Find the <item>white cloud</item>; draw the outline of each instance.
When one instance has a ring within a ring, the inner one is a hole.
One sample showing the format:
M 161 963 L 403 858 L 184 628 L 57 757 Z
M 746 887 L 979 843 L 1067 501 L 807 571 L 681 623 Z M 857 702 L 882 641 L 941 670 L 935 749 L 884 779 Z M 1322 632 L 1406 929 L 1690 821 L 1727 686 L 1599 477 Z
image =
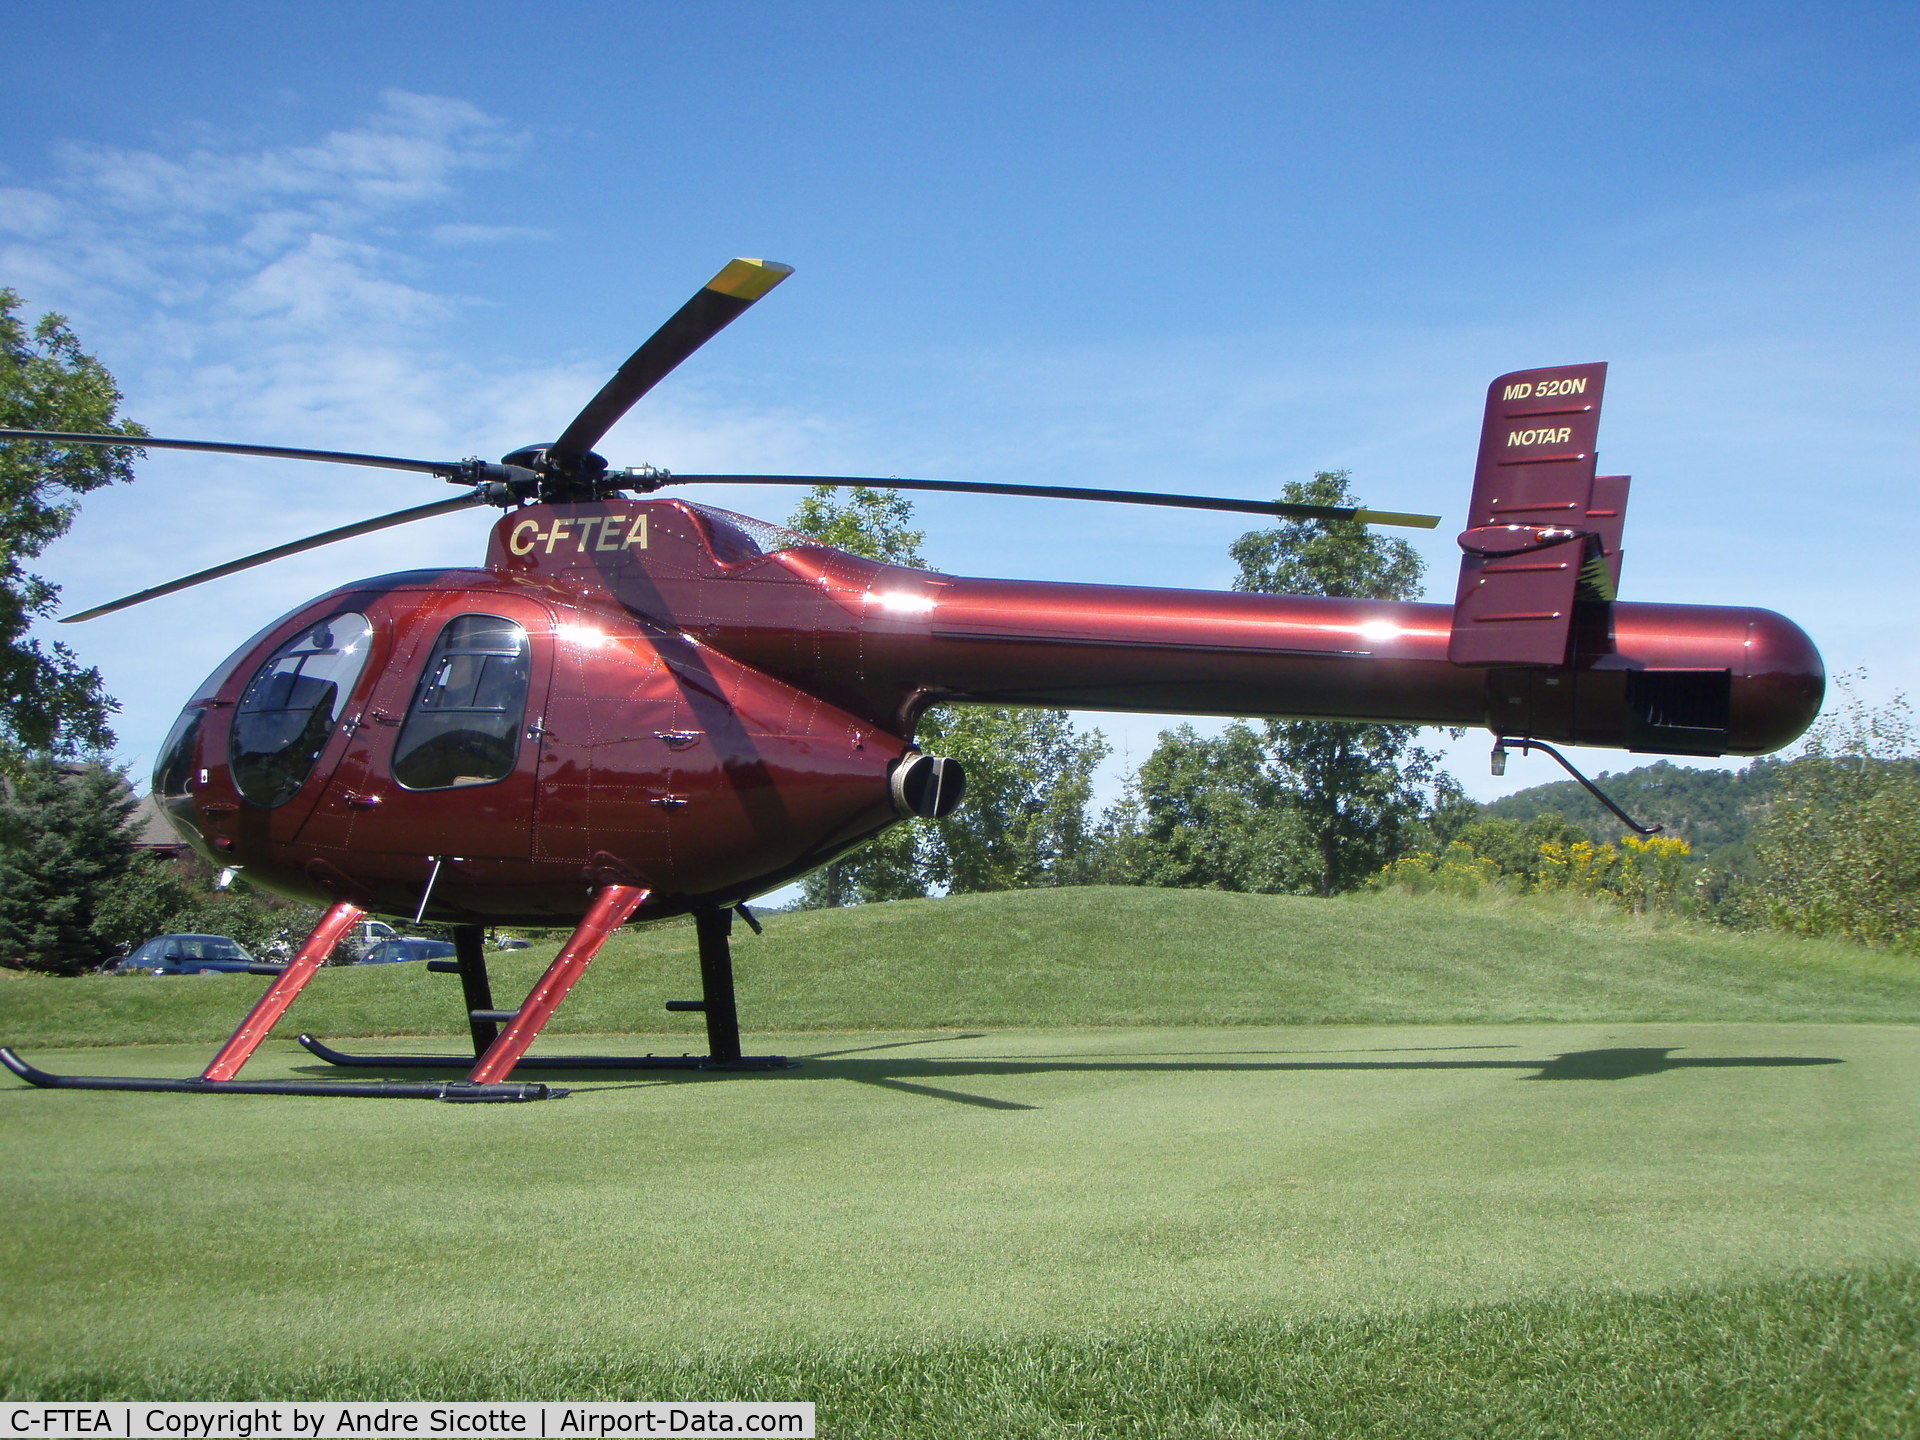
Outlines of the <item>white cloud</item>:
M 548 241 L 555 238 L 552 231 L 526 226 L 472 224 L 444 224 L 431 227 L 427 233 L 436 243 L 451 246 L 469 246 L 526 241 Z
M 59 148 L 45 174 L 0 192 L 0 274 L 25 296 L 28 309 L 69 313 L 85 343 L 111 366 L 129 398 L 124 410 L 158 433 L 454 457 L 469 453 L 493 383 L 447 351 L 445 326 L 464 301 L 435 287 L 415 244 L 417 216 L 446 221 L 462 175 L 513 161 L 524 137 L 466 101 L 389 91 L 370 118 L 309 143 L 248 147 L 205 130 L 191 146 L 174 150 L 70 145 Z M 236 462 L 153 452 L 134 487 L 90 500 L 71 537 L 48 554 L 46 571 L 76 601 L 100 599 L 278 541 L 431 498 L 414 476 L 304 465 Z M 262 622 L 336 580 L 345 565 L 376 572 L 434 561 L 471 561 L 472 524 L 419 526 L 189 592 L 156 608 L 58 633 L 98 665 L 126 706 L 119 728 L 129 756 L 142 759 L 195 679 Z
M 230 345 L 242 326 L 250 349 L 271 337 L 317 344 L 345 332 L 410 330 L 449 313 L 453 303 L 407 282 L 414 258 L 387 242 L 381 224 L 399 210 L 448 200 L 461 174 L 510 162 L 524 138 L 466 101 L 389 91 L 364 125 L 332 132 L 315 144 L 248 149 L 208 142 L 183 153 L 68 144 L 55 152 L 58 176 L 37 187 L 0 191 L 0 228 L 18 237 L 0 251 L 0 262 L 38 301 L 82 314 L 124 342 L 148 339 L 175 369 Z M 133 365 L 161 357 L 133 351 Z
M 252 214 L 272 203 L 302 210 L 323 223 L 357 223 L 394 206 L 417 204 L 446 197 L 458 172 L 500 164 L 520 153 L 523 138 L 466 101 L 390 90 L 381 95 L 381 109 L 361 127 L 333 132 L 318 143 L 247 151 L 202 147 L 182 155 L 79 144 L 63 146 L 57 154 L 73 185 L 85 191 L 91 203 L 130 216 L 157 218 L 184 229 L 194 222 Z
M 226 303 L 233 312 L 250 323 L 268 319 L 307 330 L 326 325 L 415 327 L 445 316 L 453 308 L 450 301 L 382 276 L 387 261 L 378 247 L 317 233 L 274 259 L 234 287 Z
M 16 187 L 0 188 L 0 232 L 8 232 L 36 239 L 46 239 L 56 234 L 61 218 L 61 206 L 54 197 L 39 191 Z

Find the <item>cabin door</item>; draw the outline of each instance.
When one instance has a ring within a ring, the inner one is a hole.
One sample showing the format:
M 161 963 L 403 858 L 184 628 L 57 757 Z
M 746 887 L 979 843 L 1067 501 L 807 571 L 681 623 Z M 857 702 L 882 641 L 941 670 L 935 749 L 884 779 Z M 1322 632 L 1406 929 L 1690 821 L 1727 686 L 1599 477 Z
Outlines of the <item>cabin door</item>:
M 543 605 L 516 597 L 452 595 L 397 619 L 393 656 L 351 722 L 352 735 L 325 793 L 299 835 L 302 843 L 378 852 L 466 858 L 528 859 L 539 748 L 535 734 L 548 692 L 553 634 L 551 614 Z

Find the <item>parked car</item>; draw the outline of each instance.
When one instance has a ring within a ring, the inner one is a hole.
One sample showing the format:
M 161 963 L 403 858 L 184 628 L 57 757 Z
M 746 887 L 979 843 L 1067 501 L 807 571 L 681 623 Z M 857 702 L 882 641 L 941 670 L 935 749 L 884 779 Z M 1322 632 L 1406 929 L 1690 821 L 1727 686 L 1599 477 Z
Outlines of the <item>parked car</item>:
M 449 942 L 419 937 L 389 939 L 373 947 L 355 963 L 362 965 L 391 963 L 452 957 L 456 954 L 455 946 Z
M 363 919 L 356 923 L 340 943 L 358 961 L 384 942 L 400 938 L 400 932 L 386 922 L 373 919 Z
M 157 937 L 144 943 L 117 965 L 115 973 L 165 975 L 245 972 L 256 962 L 249 952 L 232 939 L 220 936 L 189 934 L 174 934 Z

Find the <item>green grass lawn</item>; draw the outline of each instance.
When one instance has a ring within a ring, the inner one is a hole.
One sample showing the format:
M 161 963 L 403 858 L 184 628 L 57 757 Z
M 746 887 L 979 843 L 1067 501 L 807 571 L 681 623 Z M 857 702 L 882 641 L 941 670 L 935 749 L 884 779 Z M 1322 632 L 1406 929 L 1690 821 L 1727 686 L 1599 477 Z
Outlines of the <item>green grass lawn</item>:
M 742 1007 L 755 1049 L 784 1049 L 801 1067 L 762 1075 L 571 1075 L 569 1098 L 520 1107 L 0 1089 L 2 1386 L 10 1396 L 813 1398 L 824 1435 L 1898 1435 L 1920 1431 L 1920 966 L 1865 952 L 1528 909 L 1103 890 L 978 897 L 783 918 L 740 943 Z M 263 981 L 240 979 L 9 980 L 0 983 L 0 1036 L 56 1070 L 191 1075 Z M 324 973 L 284 1027 L 340 1035 L 453 1033 L 458 982 L 410 966 Z M 630 936 L 582 983 L 574 1028 L 644 1030 L 639 1049 L 687 1049 L 656 1006 L 693 993 L 690 932 L 670 927 Z M 326 1071 L 279 1038 L 246 1071 L 266 1078 Z M 574 1046 L 621 1053 L 634 1042 L 601 1033 Z M 102 1049 L 116 1031 L 169 1042 Z
M 1610 910 L 1522 903 L 1491 905 L 1396 897 L 1345 900 L 1099 887 L 980 895 L 771 916 L 759 938 L 739 927 L 735 948 L 744 1028 L 839 1031 L 981 1026 L 1339 1024 L 1643 1020 L 1920 1021 L 1920 961 L 1850 945 L 1629 920 Z M 0 1044 L 63 1046 L 222 1040 L 268 981 L 250 976 L 46 978 L 0 970 Z M 549 1034 L 699 1034 L 699 1017 L 665 1013 L 664 1001 L 699 996 L 691 926 L 668 924 L 615 937 L 558 1013 Z M 282 1024 L 326 1036 L 449 1035 L 461 1031 L 459 980 L 409 965 L 330 968 L 315 979 Z M 508 1005 L 527 991 L 558 945 L 493 958 L 496 999 Z

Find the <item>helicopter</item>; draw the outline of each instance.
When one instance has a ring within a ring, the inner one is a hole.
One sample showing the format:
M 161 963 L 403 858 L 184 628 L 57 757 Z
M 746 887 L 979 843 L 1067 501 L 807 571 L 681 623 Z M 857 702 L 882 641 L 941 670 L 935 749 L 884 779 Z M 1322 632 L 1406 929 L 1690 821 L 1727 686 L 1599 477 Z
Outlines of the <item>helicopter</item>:
M 497 462 L 433 460 L 231 443 L 0 429 L 0 441 L 258 455 L 408 471 L 454 483 L 462 493 L 268 549 L 66 617 L 79 622 L 331 542 L 468 508 L 499 508 L 480 567 L 408 571 L 351 582 L 305 604 L 250 638 L 195 691 L 159 752 L 152 793 L 186 843 L 230 877 L 323 908 L 323 917 L 268 988 L 197 1079 L 53 1074 L 0 1047 L 0 1064 L 39 1087 L 525 1101 L 567 1093 L 519 1073 L 546 1068 L 777 1068 L 785 1057 L 743 1055 L 730 952 L 734 917 L 759 927 L 746 903 L 843 855 L 905 818 L 949 816 L 965 797 L 962 767 L 914 745 L 915 726 L 930 705 L 976 704 L 1488 728 L 1498 772 L 1509 744 L 1545 751 L 1619 812 L 1554 746 L 1562 743 L 1694 756 L 1763 755 L 1792 742 L 1819 713 L 1825 674 L 1812 640 L 1793 622 L 1766 609 L 1625 602 L 1617 599 L 1628 477 L 1596 474 L 1604 363 L 1513 371 L 1490 384 L 1452 605 L 960 577 L 864 559 L 779 526 L 660 492 L 694 484 L 848 486 L 1067 498 L 1432 529 L 1437 515 L 1147 492 L 892 477 L 678 474 L 651 466 L 616 469 L 592 448 L 654 385 L 792 272 L 774 261 L 734 259 L 658 329 L 551 442 L 518 448 Z M 457 956 L 428 966 L 459 975 L 473 1055 L 351 1055 L 302 1032 L 306 1050 L 336 1067 L 467 1069 L 464 1080 L 250 1081 L 235 1078 L 342 936 L 368 913 L 450 926 Z M 703 998 L 666 1004 L 705 1016 L 707 1055 L 529 1056 L 528 1049 L 609 936 L 626 923 L 692 915 Z M 572 927 L 555 959 L 519 1006 L 496 1006 L 485 962 L 486 926 Z

